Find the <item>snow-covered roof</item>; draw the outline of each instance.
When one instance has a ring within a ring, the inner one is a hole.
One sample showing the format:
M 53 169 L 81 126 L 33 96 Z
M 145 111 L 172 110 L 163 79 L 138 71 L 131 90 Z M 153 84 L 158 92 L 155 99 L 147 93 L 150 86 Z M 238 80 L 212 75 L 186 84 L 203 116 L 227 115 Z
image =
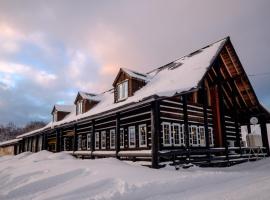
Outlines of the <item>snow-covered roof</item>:
M 140 89 L 134 93 L 134 95 L 128 98 L 124 101 L 116 103 L 114 101 L 114 93 L 113 89 L 107 91 L 101 94 L 96 95 L 100 100 L 98 104 L 94 107 L 85 113 L 76 115 L 76 113 L 72 112 L 63 119 L 63 120 L 55 122 L 51 122 L 45 127 L 36 131 L 24 134 L 18 137 L 29 135 L 42 131 L 49 127 L 58 126 L 64 124 L 104 112 L 133 103 L 139 102 L 148 97 L 155 95 L 166 97 L 172 96 L 176 94 L 192 90 L 197 88 L 199 83 L 208 69 L 212 64 L 214 60 L 224 45 L 228 38 L 226 38 L 219 41 L 178 59 L 168 64 L 151 71 L 147 73 L 148 80 L 145 86 Z
M 75 109 L 75 105 L 56 105 L 55 104 L 54 109 L 61 112 L 66 112 L 70 113 L 71 112 Z
M 93 101 L 98 101 L 96 102 L 100 101 L 100 96 L 97 94 L 90 93 L 79 91 L 78 93 L 83 99 L 87 99 Z
M 147 81 L 148 79 L 148 75 L 143 73 L 138 72 L 125 68 L 121 68 L 122 70 L 123 71 L 129 75 L 131 77 Z
M 16 143 L 22 139 L 11 139 L 13 140 L 9 140 L 2 142 L 0 142 L 0 146 L 5 146 L 10 145 Z

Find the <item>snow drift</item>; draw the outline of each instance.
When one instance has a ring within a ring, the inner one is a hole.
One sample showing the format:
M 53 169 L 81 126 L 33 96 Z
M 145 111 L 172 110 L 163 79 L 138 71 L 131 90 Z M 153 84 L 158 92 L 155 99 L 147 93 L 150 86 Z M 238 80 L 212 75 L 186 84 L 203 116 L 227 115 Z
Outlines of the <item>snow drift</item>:
M 252 199 L 270 199 L 270 158 L 256 162 L 246 163 L 228 168 L 202 168 L 196 167 L 175 171 L 173 167 L 169 167 L 158 170 L 136 165 L 136 163 L 128 163 L 111 158 L 94 160 L 78 160 L 65 153 L 58 153 L 54 154 L 46 151 L 42 151 L 34 154 L 28 152 L 20 154 L 16 156 L 6 156 L 0 158 L 0 200 L 16 199 L 25 200 L 33 199 L 37 200 L 60 199 L 70 200 L 103 199 L 118 199 L 116 200 L 128 199 L 132 200 L 139 199 L 157 200 L 172 199 Z

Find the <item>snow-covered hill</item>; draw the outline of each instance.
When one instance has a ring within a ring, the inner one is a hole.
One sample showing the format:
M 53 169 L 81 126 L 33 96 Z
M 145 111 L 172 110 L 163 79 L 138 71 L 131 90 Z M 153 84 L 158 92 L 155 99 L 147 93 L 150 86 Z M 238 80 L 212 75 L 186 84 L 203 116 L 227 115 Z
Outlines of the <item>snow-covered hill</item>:
M 150 200 L 185 199 L 215 199 L 261 199 L 270 200 L 270 158 L 256 162 L 246 163 L 228 168 L 201 168 L 195 167 L 188 169 L 181 169 L 177 171 L 170 167 L 157 170 L 128 163 L 111 158 L 107 159 L 89 160 L 77 160 L 70 156 L 64 153 L 53 154 L 46 151 L 42 151 L 34 154 L 28 152 L 15 156 L 6 156 L 0 158 L 0 200 L 12 199 L 25 200 L 33 199 L 38 200 L 61 199 L 66 200 L 97 199 L 112 199 L 119 200 L 126 199 L 131 200 L 146 199 Z

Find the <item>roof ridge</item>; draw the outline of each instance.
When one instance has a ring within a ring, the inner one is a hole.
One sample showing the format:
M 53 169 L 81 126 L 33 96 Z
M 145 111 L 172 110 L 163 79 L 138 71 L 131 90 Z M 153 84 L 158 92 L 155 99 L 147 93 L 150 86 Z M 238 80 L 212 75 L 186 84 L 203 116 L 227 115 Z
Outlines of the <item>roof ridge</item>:
M 145 74 L 149 74 L 159 69 L 166 67 L 166 66 L 171 64 L 190 55 L 195 53 L 196 52 L 206 48 L 215 44 L 224 40 L 224 41 L 230 39 L 230 36 L 227 36 L 223 38 L 218 40 L 218 41 L 213 42 L 207 45 L 206 45 L 203 47 L 191 52 L 192 53 L 187 54 L 176 59 L 160 67 L 153 69 L 150 71 Z

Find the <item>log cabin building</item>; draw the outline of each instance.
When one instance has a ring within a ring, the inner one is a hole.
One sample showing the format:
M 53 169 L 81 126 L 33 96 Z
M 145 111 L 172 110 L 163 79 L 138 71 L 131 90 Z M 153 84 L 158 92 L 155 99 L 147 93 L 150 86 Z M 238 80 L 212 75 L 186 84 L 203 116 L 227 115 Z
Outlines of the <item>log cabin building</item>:
M 31 151 L 36 152 L 44 149 L 54 152 L 65 151 L 77 157 L 87 158 L 114 157 L 121 159 L 144 160 L 149 160 L 154 168 L 158 168 L 163 161 L 178 161 L 205 164 L 224 162 L 235 162 L 247 159 L 247 151 L 243 145 L 240 127 L 244 125 L 250 125 L 250 118 L 255 117 L 259 119 L 263 146 L 261 155 L 269 155 L 269 147 L 266 124 L 269 120 L 270 116 L 268 112 L 260 103 L 256 95 L 232 44 L 230 38 L 227 37 L 147 73 L 140 73 L 124 68 L 120 69 L 113 83 L 113 88 L 101 94 L 95 94 L 83 92 L 78 92 L 73 106 L 54 105 L 52 112 L 52 121 L 43 128 L 18 136 L 17 152 Z

